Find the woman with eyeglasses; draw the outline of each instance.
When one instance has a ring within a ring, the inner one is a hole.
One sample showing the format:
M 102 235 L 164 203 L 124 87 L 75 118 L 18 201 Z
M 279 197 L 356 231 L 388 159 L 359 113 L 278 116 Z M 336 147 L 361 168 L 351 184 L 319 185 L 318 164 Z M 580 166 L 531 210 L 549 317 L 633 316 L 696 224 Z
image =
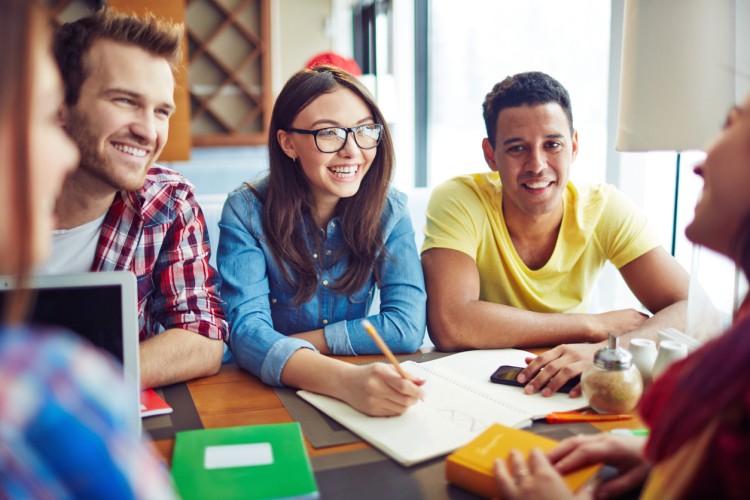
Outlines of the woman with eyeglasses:
M 286 83 L 273 108 L 269 137 L 270 174 L 258 183 L 246 184 L 230 194 L 222 213 L 217 261 L 223 283 L 221 291 L 231 325 L 229 348 L 238 363 L 268 384 L 292 386 L 335 397 L 372 416 L 399 415 L 422 396 L 421 381 L 414 383 L 401 378 L 392 367 L 381 363 L 361 367 L 325 356 L 381 353 L 360 322 L 368 318 L 394 353 L 414 353 L 421 345 L 426 323 L 424 282 L 405 196 L 389 187 L 394 167 L 393 145 L 384 118 L 369 93 L 356 78 L 330 65 L 299 71 Z M 367 316 L 376 288 L 380 291 L 380 311 Z

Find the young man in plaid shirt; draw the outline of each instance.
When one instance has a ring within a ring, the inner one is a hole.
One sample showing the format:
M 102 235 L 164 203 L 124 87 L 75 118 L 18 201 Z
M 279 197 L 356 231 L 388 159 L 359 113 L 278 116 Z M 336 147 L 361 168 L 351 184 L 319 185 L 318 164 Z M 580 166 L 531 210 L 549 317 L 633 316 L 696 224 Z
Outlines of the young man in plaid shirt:
M 173 72 L 180 59 L 182 28 L 151 17 L 142 19 L 105 10 L 61 27 L 55 36 L 54 53 L 63 75 L 66 95 L 62 112 L 65 125 L 82 152 L 79 168 L 68 178 L 56 208 L 58 227 L 54 235 L 52 258 L 40 271 L 47 273 L 129 270 L 136 275 L 138 283 L 141 382 L 143 387 L 154 387 L 214 374 L 220 367 L 227 327 L 218 294 L 216 273 L 209 265 L 210 249 L 203 215 L 194 198 L 194 187 L 178 173 L 154 164 L 166 144 L 170 117 L 175 107 L 173 99 L 174 83 Z

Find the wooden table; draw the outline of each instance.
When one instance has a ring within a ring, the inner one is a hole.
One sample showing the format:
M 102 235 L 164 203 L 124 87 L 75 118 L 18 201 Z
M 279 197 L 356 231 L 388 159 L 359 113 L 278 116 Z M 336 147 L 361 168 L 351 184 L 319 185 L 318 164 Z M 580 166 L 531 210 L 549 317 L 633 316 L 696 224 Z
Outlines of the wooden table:
M 271 387 L 261 382 L 258 378 L 234 364 L 224 364 L 217 375 L 189 381 L 188 386 L 195 405 L 205 429 L 238 426 L 290 422 L 294 421 Z M 370 447 L 365 442 L 315 449 L 307 442 L 307 448 L 310 456 L 338 453 Z M 156 447 L 170 466 L 174 443 L 173 439 L 155 441 Z M 363 362 L 381 360 L 383 356 L 358 356 L 339 359 L 354 362 Z
M 257 378 L 234 364 L 223 365 L 218 375 L 190 381 L 188 386 L 199 415 L 205 428 L 214 428 L 288 422 L 294 421 L 271 387 L 264 384 Z M 316 449 L 306 443 L 310 456 L 317 456 L 368 448 L 369 444 L 362 442 Z M 634 420 L 596 423 L 596 427 L 604 431 L 616 428 L 638 428 L 644 425 L 637 416 Z M 155 441 L 157 449 L 170 465 L 174 444 L 173 439 Z M 364 362 L 384 359 L 382 356 L 359 356 L 339 358 L 351 362 Z

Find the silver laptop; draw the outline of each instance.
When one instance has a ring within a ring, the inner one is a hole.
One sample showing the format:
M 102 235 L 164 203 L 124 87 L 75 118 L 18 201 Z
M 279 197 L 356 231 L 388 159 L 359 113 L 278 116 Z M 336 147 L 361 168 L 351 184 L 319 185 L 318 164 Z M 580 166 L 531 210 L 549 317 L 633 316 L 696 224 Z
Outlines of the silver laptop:
M 139 348 L 136 280 L 134 275 L 127 271 L 117 271 L 39 276 L 32 277 L 30 286 L 35 292 L 36 298 L 32 307 L 31 321 L 35 324 L 44 324 L 64 327 L 87 339 L 96 346 L 108 352 L 122 363 L 125 377 L 131 380 L 131 392 L 122 396 L 129 401 L 127 420 L 134 432 L 140 435 L 141 429 L 140 407 Z M 0 303 L 14 286 L 13 279 L 0 276 Z

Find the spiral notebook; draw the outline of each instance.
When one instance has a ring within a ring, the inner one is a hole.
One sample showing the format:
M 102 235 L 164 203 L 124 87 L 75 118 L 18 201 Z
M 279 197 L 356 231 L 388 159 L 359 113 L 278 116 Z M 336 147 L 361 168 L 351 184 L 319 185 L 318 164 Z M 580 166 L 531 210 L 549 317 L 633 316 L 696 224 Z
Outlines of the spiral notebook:
M 545 399 L 538 394 L 526 396 L 521 388 L 489 383 L 490 374 L 500 365 L 524 366 L 526 357 L 534 354 L 514 349 L 492 350 L 469 351 L 422 363 L 405 361 L 400 365 L 412 375 L 427 380 L 423 388 L 426 397 L 398 417 L 383 418 L 367 416 L 339 400 L 306 391 L 299 391 L 298 395 L 404 466 L 412 465 L 450 452 L 467 443 L 495 422 L 517 428 L 529 426 L 532 419 L 557 411 L 577 410 L 586 404 L 582 398 L 574 399 L 565 394 L 557 394 Z

